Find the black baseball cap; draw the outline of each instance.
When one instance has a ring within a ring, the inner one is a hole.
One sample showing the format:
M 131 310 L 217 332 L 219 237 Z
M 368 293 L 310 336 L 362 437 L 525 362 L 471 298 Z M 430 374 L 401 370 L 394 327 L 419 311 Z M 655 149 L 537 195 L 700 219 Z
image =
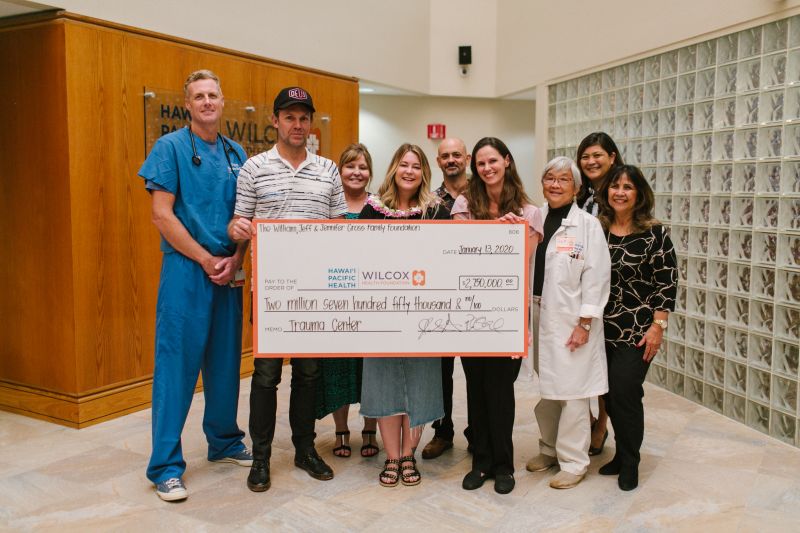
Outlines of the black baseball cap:
M 273 108 L 273 112 L 276 113 L 280 110 L 296 104 L 303 105 L 309 108 L 313 114 L 315 110 L 311 96 L 307 91 L 299 87 L 288 87 L 281 90 L 275 98 Z

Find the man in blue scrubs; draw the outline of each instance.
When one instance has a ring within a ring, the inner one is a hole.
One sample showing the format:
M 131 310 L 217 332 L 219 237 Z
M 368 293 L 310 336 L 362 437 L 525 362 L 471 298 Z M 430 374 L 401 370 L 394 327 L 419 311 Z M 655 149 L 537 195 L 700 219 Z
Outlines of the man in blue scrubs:
M 161 247 L 163 257 L 156 316 L 155 365 L 152 402 L 152 453 L 146 475 L 155 485 L 158 496 L 167 501 L 183 500 L 188 496 L 182 477 L 186 467 L 181 448 L 181 436 L 198 378 L 198 372 L 202 372 L 205 401 L 203 428 L 208 444 L 208 460 L 252 466 L 252 456 L 243 443 L 244 434 L 236 423 L 238 403 L 241 354 L 242 288 L 233 286 L 234 278 L 241 267 L 246 245 L 237 245 L 228 238 L 226 226 L 233 214 L 238 172 L 247 155 L 239 145 L 221 136 L 218 131 L 224 100 L 218 78 L 211 71 L 201 70 L 191 74 L 185 82 L 185 105 L 191 115 L 191 125 L 164 136 L 157 141 L 139 172 L 151 194 L 153 221 L 162 236 Z

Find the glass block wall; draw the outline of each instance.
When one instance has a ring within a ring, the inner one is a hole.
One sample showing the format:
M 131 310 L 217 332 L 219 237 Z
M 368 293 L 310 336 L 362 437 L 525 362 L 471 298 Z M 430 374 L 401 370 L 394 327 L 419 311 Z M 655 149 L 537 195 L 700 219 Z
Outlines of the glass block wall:
M 671 315 L 664 345 L 649 373 L 647 380 L 783 441 L 800 447 L 800 408 L 798 404 L 800 317 L 800 16 L 795 16 L 549 86 L 548 156 L 565 155 L 574 158 L 579 141 L 591 131 L 604 130 L 613 136 L 626 162 L 640 165 L 656 193 L 656 217 L 669 226 L 678 256 L 679 282 L 677 310 Z

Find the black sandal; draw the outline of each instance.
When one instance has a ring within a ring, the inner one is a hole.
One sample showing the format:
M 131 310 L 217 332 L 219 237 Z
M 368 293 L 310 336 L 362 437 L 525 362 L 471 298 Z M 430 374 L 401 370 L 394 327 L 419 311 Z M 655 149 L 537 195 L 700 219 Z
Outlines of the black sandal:
M 342 437 L 342 444 L 339 446 L 334 448 L 332 451 L 335 456 L 343 458 L 347 458 L 351 456 L 351 446 L 344 443 L 344 437 L 350 435 L 350 431 L 349 430 L 345 431 L 336 431 L 335 434 L 338 437 Z M 341 451 L 343 453 L 337 453 Z
M 401 468 L 401 480 L 404 486 L 414 486 L 420 484 L 421 480 L 421 474 L 416 467 L 416 460 L 414 456 L 405 456 L 400 458 Z M 407 467 L 402 465 L 410 462 L 413 466 Z
M 376 430 L 362 430 L 362 440 L 364 440 L 364 443 L 361 448 L 360 453 L 362 457 L 372 457 L 376 456 L 379 452 L 379 448 L 371 442 L 372 437 L 376 435 Z
M 387 459 L 385 462 L 384 468 L 379 475 L 379 482 L 381 486 L 388 487 L 394 487 L 398 484 L 400 472 L 400 459 Z M 391 480 L 389 481 L 384 481 L 384 478 Z M 395 468 L 390 468 L 393 464 Z

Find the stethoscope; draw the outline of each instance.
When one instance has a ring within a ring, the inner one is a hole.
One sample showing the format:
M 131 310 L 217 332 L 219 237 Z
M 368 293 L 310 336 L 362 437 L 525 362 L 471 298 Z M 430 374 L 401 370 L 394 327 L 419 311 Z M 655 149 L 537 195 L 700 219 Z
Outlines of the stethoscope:
M 217 138 L 221 140 L 223 147 L 223 151 L 229 168 L 232 175 L 236 175 L 232 166 L 231 160 L 229 156 L 229 152 L 232 152 L 236 158 L 239 166 L 241 167 L 242 161 L 239 155 L 227 139 L 218 133 Z M 202 159 L 198 154 L 196 148 L 195 140 L 190 126 L 187 126 L 187 130 L 190 138 L 193 154 L 191 159 L 193 164 L 199 167 L 202 163 Z

